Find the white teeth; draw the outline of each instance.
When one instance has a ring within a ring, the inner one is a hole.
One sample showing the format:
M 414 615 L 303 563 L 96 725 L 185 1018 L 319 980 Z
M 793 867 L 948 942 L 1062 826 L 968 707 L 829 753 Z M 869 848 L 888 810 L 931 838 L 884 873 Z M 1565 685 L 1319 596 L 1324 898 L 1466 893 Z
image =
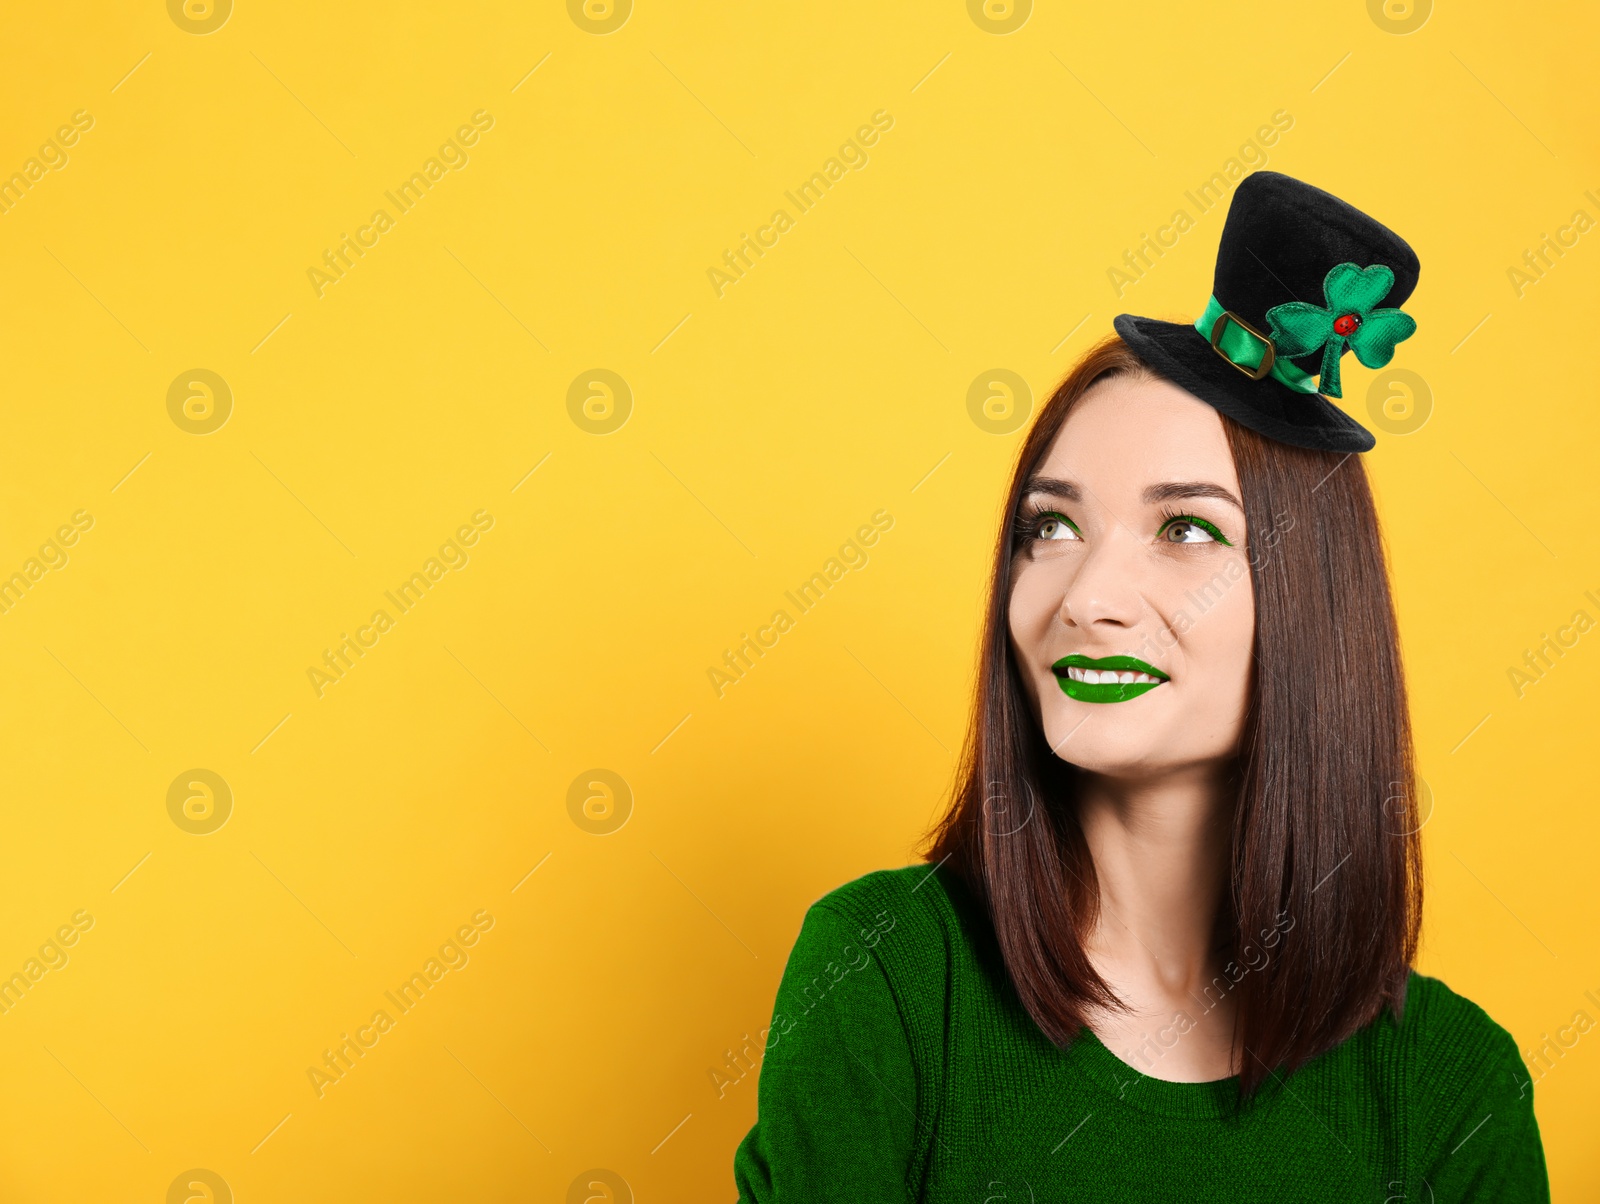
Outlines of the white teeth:
M 1151 676 L 1142 672 L 1087 669 L 1070 665 L 1065 672 L 1070 680 L 1092 685 L 1109 684 L 1157 684 L 1166 679 Z

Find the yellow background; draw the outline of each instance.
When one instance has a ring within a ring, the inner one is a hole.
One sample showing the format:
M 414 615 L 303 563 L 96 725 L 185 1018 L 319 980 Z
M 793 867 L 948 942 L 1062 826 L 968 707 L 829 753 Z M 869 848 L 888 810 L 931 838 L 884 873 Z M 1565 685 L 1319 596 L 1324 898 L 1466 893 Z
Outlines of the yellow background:
M 1432 787 L 1424 969 L 1482 1005 L 1529 1050 L 1583 1012 L 1600 1021 L 1593 766 L 1600 634 L 1587 634 L 1519 697 L 1508 671 L 1581 609 L 1600 620 L 1593 361 L 1600 232 L 1589 231 L 1520 297 L 1507 272 L 1581 208 L 1600 220 L 1592 7 L 1442 3 L 1414 33 L 1395 33 L 1365 3 L 1039 7 L 1015 33 L 987 32 L 961 3 L 697 6 L 642 2 L 613 33 L 591 33 L 561 5 L 239 4 L 217 30 L 193 34 L 157 0 L 113 6 L 10 5 L 0 33 L 0 173 L 10 177 L 79 109 L 94 125 L 0 219 L 0 353 L 7 389 L 0 454 L 0 574 L 16 573 L 80 509 L 94 524 L 0 620 L 7 798 L 0 864 L 0 975 L 19 971 L 77 910 L 94 924 L 0 1019 L 0 1195 L 9 1200 L 162 1200 L 180 1171 L 207 1168 L 240 1200 L 562 1200 L 583 1171 L 611 1170 L 640 1201 L 733 1199 L 732 1150 L 755 1118 L 755 1073 L 717 1093 L 710 1072 L 768 1021 L 776 983 L 806 905 L 846 879 L 904 861 L 941 803 L 965 720 L 983 575 L 1015 434 L 982 430 L 966 409 L 973 379 L 1004 367 L 1042 396 L 1118 311 L 1191 318 L 1206 301 L 1223 208 L 1207 213 L 1119 299 L 1107 273 L 1281 109 L 1294 118 L 1265 163 L 1346 196 L 1408 237 L 1425 265 L 1397 366 L 1421 375 L 1432 412 L 1368 455 L 1391 545 L 1424 776 Z M 1600 1033 L 1563 1052 L 1535 1089 L 1557 1199 L 1599 1194 Z M 719 698 L 706 673 L 881 508 L 895 521 L 858 567 Z M 706 273 L 880 109 L 894 124 L 850 173 L 720 298 Z M 319 298 L 306 273 L 480 109 L 494 124 L 422 201 Z M 495 920 L 458 967 L 319 1098 L 306 1074 L 481 909 Z M 306 673 L 481 509 L 494 518 L 469 555 L 320 697 Z M 199 836 L 168 816 L 168 786 L 197 767 L 219 774 L 234 795 L 226 825 Z M 168 386 L 198 368 L 220 375 L 234 399 L 226 424 L 199 436 L 168 416 Z M 627 423 L 601 436 L 568 415 L 568 385 L 599 367 L 620 375 L 633 399 Z M 628 823 L 597 836 L 568 812 L 568 785 L 599 767 L 626 782 Z M 1344 403 L 1368 426 L 1374 373 L 1350 364 Z

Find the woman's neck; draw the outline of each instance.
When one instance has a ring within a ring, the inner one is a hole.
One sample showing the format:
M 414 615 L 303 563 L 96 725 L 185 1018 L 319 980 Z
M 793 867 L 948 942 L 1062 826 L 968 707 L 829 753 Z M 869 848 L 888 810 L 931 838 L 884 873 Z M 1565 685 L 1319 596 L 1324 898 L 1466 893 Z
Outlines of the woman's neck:
M 1093 961 L 1114 987 L 1126 986 L 1135 997 L 1175 1000 L 1199 995 L 1219 970 L 1213 950 L 1214 925 L 1228 880 L 1233 800 L 1228 766 L 1207 765 L 1142 780 L 1116 779 L 1085 773 L 1080 780 L 1077 803 L 1080 823 L 1093 860 L 1100 902 L 1099 920 L 1086 946 Z

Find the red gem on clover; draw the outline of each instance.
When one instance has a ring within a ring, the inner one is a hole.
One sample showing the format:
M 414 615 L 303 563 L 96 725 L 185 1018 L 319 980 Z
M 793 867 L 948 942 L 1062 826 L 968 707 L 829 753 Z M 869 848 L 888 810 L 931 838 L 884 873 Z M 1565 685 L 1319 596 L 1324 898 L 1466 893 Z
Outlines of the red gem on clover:
M 1361 319 L 1357 314 L 1352 313 L 1343 315 L 1336 319 L 1333 325 L 1334 331 L 1341 336 L 1347 336 L 1359 326 Z

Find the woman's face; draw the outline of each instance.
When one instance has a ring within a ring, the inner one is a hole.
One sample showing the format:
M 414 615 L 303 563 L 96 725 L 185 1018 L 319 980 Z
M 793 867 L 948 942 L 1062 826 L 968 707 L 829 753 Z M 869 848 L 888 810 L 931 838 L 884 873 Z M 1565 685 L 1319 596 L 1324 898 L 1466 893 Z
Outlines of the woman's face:
M 1134 779 L 1221 761 L 1236 753 L 1249 697 L 1254 626 L 1254 605 L 1238 479 L 1220 416 L 1213 408 L 1166 381 L 1112 377 L 1097 383 L 1079 400 L 1024 489 L 1018 516 L 1022 544 L 1014 565 L 1008 621 L 1013 650 L 1047 741 L 1061 759 L 1093 772 Z

